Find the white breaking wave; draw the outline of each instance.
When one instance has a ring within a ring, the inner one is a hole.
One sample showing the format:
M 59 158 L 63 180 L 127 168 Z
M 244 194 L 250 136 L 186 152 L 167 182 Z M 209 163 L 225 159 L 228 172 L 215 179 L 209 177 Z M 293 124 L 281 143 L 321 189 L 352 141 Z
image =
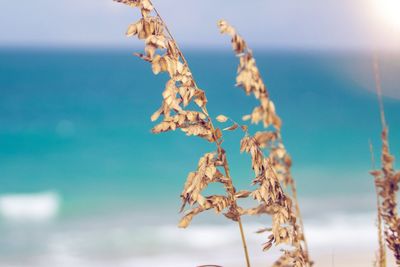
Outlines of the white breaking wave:
M 59 211 L 60 203 L 60 198 L 58 194 L 54 192 L 41 192 L 43 193 L 21 194 L 9 194 L 0 196 L 0 213 L 1 217 L 11 220 L 26 221 L 26 220 L 33 221 L 44 221 L 52 219 L 56 217 Z
M 347 247 L 373 246 L 377 239 L 377 232 L 375 222 L 375 213 L 353 214 L 342 214 L 338 213 L 324 216 L 320 218 L 307 218 L 305 221 L 305 231 L 312 249 L 343 247 Z M 229 224 L 215 225 L 201 225 L 194 223 L 190 227 L 184 230 L 180 229 L 174 225 L 167 225 L 161 226 L 156 229 L 156 233 L 157 239 L 163 242 L 167 242 L 171 245 L 178 244 L 183 244 L 184 247 L 190 247 L 194 249 L 215 249 L 215 247 L 227 246 L 235 242 L 240 241 L 240 236 L 238 233 L 237 225 L 233 223 Z M 265 225 L 253 222 L 246 222 L 244 226 L 247 233 L 247 238 L 250 243 L 260 244 L 266 241 L 266 234 L 255 234 L 255 231 L 269 225 Z
M 25 267 L 28 259 L 30 267 L 51 267 L 55 266 L 64 267 L 106 267 L 110 266 L 119 267 L 192 267 L 207 264 L 216 264 L 228 267 L 240 267 L 244 265 L 243 252 L 238 228 L 235 223 L 217 224 L 203 224 L 195 220 L 187 230 L 178 229 L 176 225 L 168 223 L 132 225 L 132 220 L 125 219 L 94 217 L 86 221 L 64 222 L 60 228 L 55 223 L 51 229 L 46 226 L 29 228 L 26 224 L 15 224 L 13 228 L 9 228 L 8 235 L 2 237 L 4 244 L 12 245 L 17 240 L 32 244 L 34 248 L 30 253 L 15 254 L 14 258 L 0 259 L 0 266 L 19 267 Z M 377 246 L 377 236 L 374 213 L 350 214 L 333 213 L 311 218 L 305 218 L 305 228 L 311 255 L 316 262 L 316 266 L 359 267 L 371 266 Z M 267 239 L 267 234 L 255 234 L 254 231 L 266 225 L 246 220 L 244 225 L 253 267 L 269 266 L 278 258 L 281 253 L 278 248 L 273 248 L 266 253 L 261 250 L 262 245 Z M 28 234 L 34 230 L 39 232 L 28 237 L 21 236 L 21 232 Z M 392 262 L 387 266 L 395 266 Z

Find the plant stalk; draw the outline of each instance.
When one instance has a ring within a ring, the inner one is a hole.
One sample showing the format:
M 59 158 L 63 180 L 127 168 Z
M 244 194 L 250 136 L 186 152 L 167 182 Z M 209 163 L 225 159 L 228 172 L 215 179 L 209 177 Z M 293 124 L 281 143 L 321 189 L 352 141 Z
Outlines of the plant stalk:
M 374 53 L 373 62 L 374 71 L 376 90 L 378 98 L 380 114 L 381 118 L 382 127 L 383 129 L 387 127 L 384 110 L 382 95 L 382 89 L 381 82 L 380 71 L 378 55 Z
M 250 267 L 250 261 L 249 257 L 248 250 L 245 237 L 243 228 L 241 220 L 241 219 L 239 216 L 238 222 L 241 236 L 243 247 L 245 253 L 246 263 L 247 267 Z
M 227 161 L 225 157 L 224 164 L 224 169 L 226 177 L 229 181 L 227 189 L 231 199 L 233 202 L 234 207 L 238 207 L 236 201 L 234 197 L 235 191 L 230 173 Z M 161 21 L 164 25 L 165 29 L 170 37 L 174 42 L 179 53 L 184 63 L 192 74 L 192 78 L 193 74 L 190 69 L 187 61 L 185 57 L 171 33 L 166 24 L 153 4 L 154 10 L 157 16 Z M 240 216 L 239 215 L 238 221 L 241 237 L 243 247 L 246 261 L 246 266 L 251 267 L 250 262 L 248 250 L 244 232 L 243 227 Z M 202 107 L 203 111 L 207 117 L 208 121 L 209 121 L 211 130 L 218 150 L 218 155 L 222 155 L 223 150 L 220 143 L 217 138 L 216 134 L 216 130 L 212 122 L 212 120 L 208 112 L 206 107 Z M 198 90 L 198 86 L 193 78 L 194 85 Z
M 296 186 L 295 187 L 295 182 L 292 178 L 291 190 L 292 192 L 292 196 L 295 203 L 295 206 L 297 218 L 299 221 L 300 226 L 301 230 L 302 238 L 304 242 L 303 242 L 306 258 L 307 256 L 307 260 L 309 260 L 309 254 L 308 245 L 305 237 L 304 228 L 303 218 L 302 217 L 298 200 Z
M 233 187 L 233 183 L 232 179 L 230 175 L 229 166 L 226 158 L 225 158 L 223 167 L 225 172 L 225 174 L 229 181 L 229 186 L 227 189 L 235 207 L 237 207 L 237 203 L 234 197 L 235 192 L 235 188 Z M 241 236 L 242 244 L 245 256 L 246 261 L 246 265 L 247 267 L 251 267 L 249 255 L 245 236 L 242 223 L 241 221 L 241 217 L 239 216 L 237 221 L 239 226 Z M 211 119 L 208 114 L 206 107 L 204 107 L 204 113 L 205 113 L 209 120 L 211 129 L 213 133 L 214 137 L 218 150 L 218 154 L 222 154 L 222 148 L 220 143 L 216 138 L 215 133 L 215 129 Z

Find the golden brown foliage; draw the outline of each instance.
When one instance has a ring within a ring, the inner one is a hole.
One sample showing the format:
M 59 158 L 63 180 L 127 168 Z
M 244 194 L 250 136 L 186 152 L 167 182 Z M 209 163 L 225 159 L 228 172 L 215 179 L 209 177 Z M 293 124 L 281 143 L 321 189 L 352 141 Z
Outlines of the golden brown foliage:
M 241 142 L 241 151 L 250 154 L 252 162 L 252 167 L 255 174 L 255 178 L 253 181 L 253 185 L 258 185 L 257 189 L 253 191 L 250 195 L 253 199 L 257 200 L 260 204 L 255 208 L 243 210 L 243 214 L 256 215 L 266 213 L 272 215 L 272 224 L 271 235 L 269 235 L 268 240 L 262 249 L 267 250 L 272 246 L 273 242 L 277 245 L 282 244 L 290 244 L 293 237 L 293 229 L 292 229 L 286 225 L 290 224 L 295 218 L 292 213 L 292 202 L 286 195 L 283 190 L 276 175 L 271 167 L 269 160 L 265 158 L 255 139 L 249 135 L 246 135 Z
M 375 178 L 375 183 L 379 196 L 381 200 L 379 209 L 380 215 L 384 223 L 384 232 L 387 246 L 394 254 L 397 264 L 400 264 L 400 219 L 397 210 L 397 202 L 396 195 L 399 189 L 400 176 L 400 172 L 396 172 L 393 167 L 394 159 L 389 150 L 388 135 L 388 128 L 384 127 L 382 134 L 382 169 L 373 171 L 371 173 Z
M 236 32 L 234 28 L 225 21 L 221 20 L 219 24 L 221 32 L 230 35 L 232 38 L 232 42 L 233 48 L 239 57 L 240 63 L 239 61 L 238 74 L 236 80 L 236 85 L 243 88 L 248 96 L 251 92 L 260 102 L 260 106 L 255 107 L 250 115 L 245 115 L 243 119 L 248 121 L 250 118 L 252 123 L 258 123 L 262 121 L 265 127 L 273 125 L 279 130 L 281 126 L 280 118 L 275 114 L 275 107 L 272 101 L 270 101 L 265 84 L 262 80 L 251 50 L 247 46 L 244 40 Z
M 222 140 L 222 131 L 214 126 L 206 108 L 207 101 L 204 91 L 198 88 L 183 54 L 157 11 L 149 0 L 117 0 L 117 1 L 140 9 L 142 18 L 128 27 L 127 36 L 136 36 L 145 42 L 145 54 L 137 54 L 140 58 L 151 63 L 154 74 L 167 73 L 169 78 L 164 91 L 162 105 L 151 117 L 152 122 L 162 118 L 161 122 L 152 129 L 153 134 L 180 129 L 188 135 L 201 137 L 215 144 L 217 151 L 205 154 L 199 161 L 196 171 L 189 173 L 181 197 L 183 202 L 181 210 L 182 212 L 188 204 L 189 208 L 185 213 L 178 226 L 185 229 L 190 223 L 194 216 L 204 211 L 213 209 L 218 213 L 223 213 L 228 218 L 239 223 L 247 266 L 250 266 L 247 249 L 240 217 L 240 209 L 236 203 L 237 199 L 247 195 L 243 192 L 237 192 L 232 183 L 225 151 L 221 146 Z M 203 196 L 202 192 L 210 183 L 220 183 L 224 186 L 226 195 L 220 195 Z M 188 107 L 193 102 L 198 110 L 189 110 Z M 219 115 L 217 121 L 227 121 L 225 116 Z M 233 125 L 225 130 L 233 130 L 238 127 Z
M 159 15 L 153 15 L 154 8 L 149 0 L 130 1 L 126 0 L 118 1 L 140 9 L 142 17 L 138 22 L 132 24 L 128 27 L 127 36 L 136 36 L 140 39 L 144 39 L 145 45 L 145 54 L 137 54 L 140 58 L 151 63 L 154 74 L 165 72 L 170 77 L 162 94 L 163 98 L 162 105 L 151 117 L 152 122 L 162 118 L 161 122 L 152 129 L 153 134 L 179 129 L 191 136 L 197 136 L 217 144 L 217 152 L 207 153 L 199 161 L 197 171 L 189 173 L 182 195 L 182 211 L 187 204 L 192 207 L 198 205 L 187 212 L 180 223 L 180 227 L 187 227 L 193 216 L 205 210 L 213 208 L 218 212 L 235 205 L 235 191 L 230 178 L 224 176 L 218 167 L 223 167 L 227 164 L 224 150 L 220 147 L 222 135 L 220 129 L 215 129 L 206 108 L 207 100 L 204 92 L 197 87 L 190 70 L 182 54 L 175 41 L 168 32 L 165 24 Z M 200 194 L 211 182 L 218 182 L 223 184 L 227 190 L 228 196 L 216 196 L 205 197 Z M 188 105 L 193 102 L 199 110 L 188 110 Z M 219 120 L 224 119 L 220 115 Z
M 386 267 L 386 248 L 383 235 L 382 227 L 383 227 L 382 223 L 381 208 L 380 199 L 378 189 L 375 185 L 376 194 L 377 212 L 377 221 L 378 237 L 378 241 L 379 249 L 376 254 L 376 259 L 374 263 L 375 267 Z M 371 164 L 373 169 L 375 169 L 375 158 L 372 143 L 370 142 Z M 375 178 L 375 184 L 377 181 L 376 176 Z
M 379 104 L 382 125 L 383 129 L 381 138 L 382 138 L 381 170 L 377 170 L 371 171 L 371 175 L 373 175 L 375 179 L 375 184 L 379 198 L 378 207 L 378 211 L 384 223 L 384 231 L 387 247 L 393 252 L 397 264 L 400 265 L 400 218 L 397 209 L 397 198 L 396 196 L 399 190 L 400 176 L 400 171 L 396 172 L 394 169 L 394 156 L 390 153 L 388 135 L 388 127 L 386 123 L 382 98 L 382 92 L 380 80 L 379 65 L 376 57 L 374 60 L 374 69 L 376 84 L 376 88 Z
M 251 120 L 251 122 L 257 124 L 262 121 L 265 128 L 273 128 L 269 131 L 257 132 L 251 140 L 254 140 L 252 146 L 265 149 L 269 152 L 268 159 L 269 167 L 277 178 L 276 180 L 269 178 L 268 180 L 270 184 L 261 183 L 261 189 L 265 191 L 265 189 L 280 183 L 291 188 L 292 198 L 285 196 L 285 200 L 280 203 L 280 217 L 281 223 L 286 223 L 290 225 L 291 230 L 287 231 L 288 227 L 283 227 L 279 230 L 283 235 L 288 237 L 284 240 L 291 244 L 295 249 L 291 251 L 285 251 L 282 257 L 276 262 L 274 266 L 308 266 L 312 265 L 308 255 L 307 244 L 303 232 L 303 225 L 297 198 L 296 186 L 291 174 L 291 167 L 292 161 L 282 142 L 280 130 L 281 128 L 281 120 L 276 112 L 274 103 L 270 100 L 267 89 L 263 81 L 252 52 L 242 37 L 238 35 L 235 29 L 225 21 L 222 20 L 218 23 L 221 33 L 231 36 L 231 42 L 234 50 L 239 59 L 239 63 L 236 81 L 236 86 L 241 87 L 247 95 L 253 94 L 255 98 L 259 100 L 260 105 L 255 108 L 250 115 L 244 115 L 243 120 Z M 257 161 L 257 156 L 253 151 L 253 168 L 258 169 L 259 165 L 254 166 L 254 161 Z M 253 194 L 257 199 L 261 199 L 256 190 Z M 247 139 L 243 139 L 242 143 L 252 143 Z M 295 206 L 293 210 L 291 203 L 293 199 Z M 267 199 L 266 206 L 270 208 L 270 204 Z M 269 240 L 266 247 L 270 247 L 271 243 Z M 266 209 L 265 212 L 269 213 L 271 209 Z M 283 191 L 278 194 L 285 195 Z M 259 208 L 257 212 L 263 212 Z M 277 232 L 273 231 L 275 237 Z M 271 193 L 267 191 L 267 196 Z M 276 225 L 275 228 L 280 229 Z
M 213 122 L 207 110 L 207 99 L 203 90 L 199 89 L 195 81 L 183 54 L 157 11 L 149 0 L 115 0 L 139 9 L 141 13 L 141 19 L 128 27 L 127 36 L 135 36 L 139 39 L 144 40 L 145 45 L 144 54 L 135 54 L 140 58 L 150 63 L 154 74 L 166 73 L 169 78 L 162 94 L 163 98 L 161 106 L 151 117 L 152 121 L 161 120 L 152 130 L 154 134 L 179 129 L 188 135 L 202 138 L 216 145 L 216 151 L 207 153 L 199 160 L 196 170 L 189 173 L 181 195 L 182 203 L 181 211 L 188 207 L 178 226 L 183 228 L 187 227 L 195 216 L 204 211 L 213 209 L 217 213 L 222 213 L 228 218 L 239 223 L 247 267 L 250 265 L 241 219 L 241 215 L 257 215 L 266 213 L 272 216 L 272 228 L 261 230 L 271 232 L 264 246 L 264 250 L 268 249 L 274 244 L 300 244 L 301 234 L 296 222 L 296 215 L 293 211 L 291 199 L 285 193 L 281 185 L 281 180 L 289 184 L 291 178 L 284 166 L 289 165 L 291 161 L 280 142 L 280 136 L 279 131 L 268 133 L 258 133 L 254 136 L 248 135 L 247 126 L 240 125 L 222 114 L 216 117 L 217 122 L 226 123 L 229 119 L 233 123 L 222 130 L 214 127 Z M 226 154 L 221 145 L 223 140 L 222 131 L 233 131 L 240 128 L 246 134 L 241 143 L 241 151 L 250 154 L 255 175 L 253 182 L 258 187 L 253 191 L 236 191 L 231 178 Z M 275 129 L 280 129 L 280 118 L 276 116 L 273 104 L 269 99 L 266 90 L 251 55 L 241 61 L 244 69 L 238 83 L 256 96 L 261 101 L 261 105 L 253 111 L 249 118 L 256 123 L 263 120 L 265 126 L 274 125 Z M 280 261 L 285 266 L 307 266 L 307 260 L 299 250 L 285 252 Z M 205 196 L 202 191 L 211 183 L 220 183 L 225 189 L 225 194 Z M 254 208 L 245 209 L 237 205 L 237 199 L 251 197 L 260 203 Z M 235 51 L 244 51 L 245 45 L 244 41 L 238 39 Z M 267 159 L 263 154 L 261 147 L 268 147 L 272 151 Z M 254 79 L 255 74 L 258 78 Z

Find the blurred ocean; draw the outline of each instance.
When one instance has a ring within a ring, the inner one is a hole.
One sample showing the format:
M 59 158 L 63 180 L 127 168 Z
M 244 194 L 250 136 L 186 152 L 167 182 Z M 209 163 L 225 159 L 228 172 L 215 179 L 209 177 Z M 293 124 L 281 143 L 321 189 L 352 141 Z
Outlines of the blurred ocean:
M 193 266 L 210 263 L 230 266 L 243 266 L 240 240 L 237 227 L 212 213 L 195 218 L 190 229 L 180 230 L 175 226 L 179 219 L 179 195 L 188 172 L 194 170 L 200 157 L 214 148 L 201 139 L 185 136 L 180 132 L 152 136 L 150 115 L 159 107 L 166 77 L 153 75 L 149 65 L 130 55 L 135 51 L 91 50 L 4 50 L 0 52 L 0 266 L 15 267 L 29 266 L 36 267 L 72 266 L 77 267 L 108 266 Z M 380 123 L 374 84 L 371 55 L 364 53 L 345 53 L 272 51 L 256 52 L 256 59 L 283 122 L 283 138 L 294 162 L 293 174 L 296 179 L 310 247 L 318 266 L 365 266 L 373 261 L 376 246 L 374 182 L 368 173 L 371 167 L 368 140 L 373 140 L 377 158 L 380 148 Z M 237 120 L 251 111 L 256 101 L 234 87 L 237 59 L 228 51 L 189 50 L 186 54 L 197 82 L 207 93 L 210 113 L 214 115 L 225 114 Z M 383 86 L 392 96 L 384 99 L 393 153 L 400 159 L 400 95 L 396 89 L 400 82 L 400 53 L 385 54 L 381 58 Z M 252 177 L 248 157 L 239 153 L 240 133 L 226 133 L 224 145 L 228 153 L 235 184 L 240 188 L 248 188 Z M 254 259 L 263 267 L 277 256 L 277 249 L 270 256 L 259 251 L 266 238 L 252 233 L 269 221 L 264 218 L 245 219 L 245 226 Z M 349 255 L 348 251 L 361 252 Z

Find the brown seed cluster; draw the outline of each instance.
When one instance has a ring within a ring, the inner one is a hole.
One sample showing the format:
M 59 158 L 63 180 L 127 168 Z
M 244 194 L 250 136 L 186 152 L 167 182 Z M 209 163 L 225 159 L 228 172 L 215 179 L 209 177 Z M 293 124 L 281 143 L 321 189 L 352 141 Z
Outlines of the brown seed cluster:
M 206 153 L 199 161 L 197 171 L 189 173 L 181 196 L 183 203 L 181 210 L 182 212 L 186 205 L 195 206 L 195 207 L 189 210 L 182 219 L 179 224 L 180 227 L 185 228 L 188 226 L 194 216 L 203 211 L 211 209 L 214 209 L 216 213 L 220 213 L 227 209 L 226 216 L 236 221 L 238 220 L 238 213 L 236 210 L 236 205 L 234 200 L 243 196 L 233 193 L 231 197 L 214 195 L 205 197 L 200 193 L 211 183 L 222 183 L 229 193 L 234 191 L 231 184 L 231 180 L 225 176 L 218 168 L 224 166 L 224 160 L 219 158 L 217 154 L 213 153 Z M 235 211 L 233 216 L 231 216 L 230 211 L 231 209 Z
M 251 122 L 257 124 L 262 121 L 265 128 L 272 129 L 265 131 L 256 133 L 252 138 L 246 137 L 242 141 L 246 148 L 242 150 L 251 152 L 253 161 L 253 169 L 255 169 L 257 176 L 260 171 L 259 167 L 268 170 L 266 163 L 275 175 L 272 176 L 267 174 L 264 178 L 257 178 L 254 182 L 260 184 L 260 190 L 256 191 L 252 194 L 256 199 L 266 201 L 264 205 L 269 208 L 263 210 L 260 208 L 255 210 L 261 213 L 264 211 L 270 214 L 270 210 L 271 199 L 263 199 L 259 196 L 266 195 L 276 197 L 278 206 L 273 210 L 278 214 L 273 216 L 272 236 L 270 236 L 265 248 L 269 248 L 272 244 L 273 239 L 278 245 L 281 240 L 292 245 L 295 250 L 285 251 L 281 258 L 275 264 L 275 266 L 311 266 L 312 264 L 308 255 L 307 246 L 303 232 L 303 226 L 298 203 L 295 184 L 291 174 L 291 169 L 292 161 L 282 142 L 280 130 L 281 130 L 281 120 L 276 112 L 274 103 L 270 100 L 267 89 L 263 81 L 252 52 L 242 37 L 238 35 L 235 29 L 225 21 L 222 20 L 218 23 L 221 33 L 231 36 L 231 42 L 234 50 L 239 59 L 238 73 L 236 79 L 236 86 L 241 87 L 247 95 L 251 94 L 261 102 L 259 106 L 255 107 L 251 114 L 243 116 L 243 120 L 251 120 Z M 261 148 L 268 152 L 268 159 L 263 161 L 258 159 L 262 153 L 254 152 Z M 292 194 L 291 198 L 284 193 L 280 188 L 280 183 L 290 187 Z M 284 223 L 291 227 L 280 226 Z M 270 188 L 274 188 L 274 190 L 267 191 Z M 292 200 L 294 203 L 294 208 L 292 208 Z
M 376 224 L 378 232 L 378 242 L 379 248 L 377 252 L 376 253 L 376 257 L 374 261 L 374 266 L 377 267 L 385 267 L 387 266 L 386 255 L 386 249 L 384 237 L 384 234 L 382 230 L 383 229 L 383 225 L 381 213 L 381 207 L 379 193 L 378 189 L 375 185 L 376 196 L 377 216 L 377 224 Z M 370 145 L 371 161 L 372 169 L 375 169 L 375 159 L 373 147 L 372 143 L 370 141 Z M 374 176 L 375 180 L 375 184 L 377 182 L 377 178 L 380 178 L 376 176 Z
M 236 80 L 236 85 L 244 89 L 244 90 L 248 95 L 252 93 L 260 102 L 260 106 L 255 107 L 250 115 L 245 115 L 243 119 L 248 121 L 250 118 L 252 123 L 259 123 L 261 120 L 266 128 L 272 124 L 273 125 L 280 130 L 281 125 L 281 121 L 275 112 L 275 107 L 272 101 L 270 101 L 265 84 L 262 80 L 251 50 L 247 46 L 243 38 L 238 35 L 233 27 L 226 22 L 222 20 L 218 22 L 221 33 L 227 34 L 231 36 L 233 49 L 239 57 L 240 63 L 239 61 L 238 74 Z
M 400 218 L 397 211 L 397 200 L 396 195 L 399 189 L 400 177 L 400 171 L 396 172 L 393 167 L 394 163 L 394 158 L 389 149 L 388 132 L 388 128 L 384 127 L 382 134 L 382 169 L 371 171 L 371 173 L 375 179 L 375 183 L 380 199 L 380 215 L 384 223 L 384 232 L 387 246 L 393 252 L 396 259 L 396 263 L 400 266 Z
M 255 174 L 255 178 L 253 181 L 253 185 L 258 185 L 257 189 L 249 195 L 260 203 L 256 208 L 246 210 L 242 210 L 244 214 L 253 215 L 265 214 L 266 213 L 272 215 L 272 225 L 271 234 L 263 248 L 264 250 L 268 250 L 275 242 L 276 245 L 283 244 L 290 244 L 291 242 L 292 235 L 290 227 L 286 227 L 293 218 L 291 200 L 287 197 L 282 188 L 276 175 L 270 165 L 269 161 L 264 156 L 255 139 L 249 135 L 246 135 L 241 142 L 241 151 L 250 154 L 252 162 L 252 167 Z

